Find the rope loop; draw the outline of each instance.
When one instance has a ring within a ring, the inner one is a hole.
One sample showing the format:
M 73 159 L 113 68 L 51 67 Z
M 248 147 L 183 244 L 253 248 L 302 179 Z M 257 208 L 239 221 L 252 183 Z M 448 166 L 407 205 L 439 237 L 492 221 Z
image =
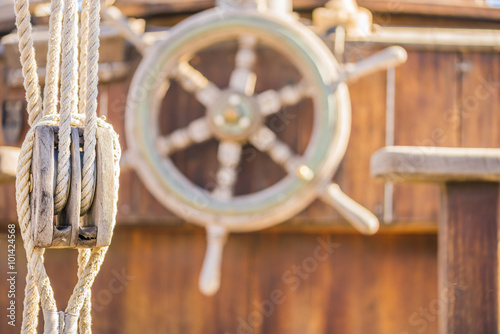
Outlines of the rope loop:
M 36 334 L 38 305 L 41 301 L 45 322 L 45 333 L 54 334 L 59 332 L 50 331 L 59 321 L 54 314 L 58 313 L 52 288 L 44 266 L 44 249 L 35 247 L 30 227 L 31 221 L 29 185 L 34 134 L 37 127 L 42 126 L 58 126 L 60 119 L 60 114 L 49 114 L 41 118 L 28 132 L 22 146 L 18 163 L 16 183 L 16 197 L 18 217 L 28 263 L 27 284 L 24 304 L 22 333 Z M 80 250 L 78 282 L 74 289 L 67 306 L 65 320 L 65 333 L 77 333 L 68 331 L 68 323 L 78 327 L 78 322 L 80 318 L 80 331 L 84 333 L 90 333 L 90 289 L 103 261 L 108 247 L 97 248 Z M 103 118 L 97 118 L 97 126 L 113 133 L 113 161 L 115 168 L 115 180 L 119 179 L 119 164 L 121 153 L 118 137 L 111 125 L 105 122 Z M 85 128 L 85 114 L 71 114 L 70 125 L 74 127 Z M 116 199 L 118 192 L 118 182 L 114 190 Z M 113 208 L 115 215 L 117 210 L 115 201 Z M 67 314 L 73 315 L 68 318 Z M 76 316 L 82 312 L 80 317 Z
M 85 213 L 92 205 L 95 187 L 96 133 L 98 128 L 105 129 L 111 136 L 113 159 L 114 196 L 110 213 L 114 216 L 111 223 L 114 227 L 117 209 L 119 166 L 121 151 L 117 135 L 110 124 L 97 117 L 97 99 L 100 20 L 100 0 L 84 0 L 82 5 L 81 40 L 78 44 L 78 0 L 51 0 L 51 12 L 49 22 L 49 32 L 50 36 L 47 57 L 47 69 L 46 82 L 42 98 L 37 69 L 29 6 L 29 0 L 15 0 L 16 23 L 27 104 L 29 130 L 22 145 L 18 162 L 16 182 L 16 201 L 19 223 L 28 262 L 23 315 L 22 333 L 37 334 L 39 306 L 43 309 L 45 334 L 63 334 L 91 333 L 91 321 L 90 317 L 91 303 L 91 287 L 104 259 L 108 247 L 97 247 L 90 249 L 79 249 L 78 262 L 78 280 L 65 311 L 58 311 L 52 287 L 44 265 L 44 248 L 34 247 L 34 235 L 31 230 L 30 181 L 35 129 L 40 126 L 59 126 L 58 161 L 54 200 L 56 212 L 66 206 L 70 184 L 70 159 L 71 127 L 83 128 L 84 136 L 84 155 L 82 171 L 82 190 L 80 207 Z M 79 46 L 82 52 L 78 58 Z

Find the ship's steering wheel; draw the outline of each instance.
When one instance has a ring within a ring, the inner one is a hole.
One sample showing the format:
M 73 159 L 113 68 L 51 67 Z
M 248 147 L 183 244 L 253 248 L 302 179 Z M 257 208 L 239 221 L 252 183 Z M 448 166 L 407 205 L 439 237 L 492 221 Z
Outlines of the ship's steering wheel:
M 355 65 L 341 66 L 318 36 L 290 15 L 275 15 L 255 9 L 217 7 L 192 16 L 171 29 L 167 38 L 148 49 L 133 78 L 127 99 L 126 128 L 129 160 L 147 187 L 160 203 L 185 220 L 206 226 L 208 246 L 200 281 L 200 289 L 206 294 L 213 294 L 219 289 L 222 248 L 228 232 L 242 232 L 258 230 L 280 223 L 292 217 L 305 208 L 318 196 L 336 208 L 362 233 L 371 234 L 378 230 L 378 221 L 375 216 L 345 195 L 331 180 L 345 152 L 350 133 L 350 100 L 346 83 L 353 76 L 357 76 L 404 61 L 406 54 L 403 49 L 392 47 Z M 238 175 L 237 168 L 241 158 L 242 145 L 247 143 L 265 153 L 286 171 L 286 176 L 274 185 L 258 192 L 235 196 L 232 191 Z M 296 104 L 303 98 L 311 98 L 314 112 L 311 138 L 303 154 L 297 154 L 265 124 L 266 117 L 278 112 L 282 107 Z M 216 187 L 210 192 L 194 184 L 179 171 L 169 157 L 172 153 L 213 138 L 218 141 Z M 191 122 L 188 126 L 176 130 L 167 135 L 161 135 L 158 127 L 161 102 L 173 80 L 191 94 L 207 109 L 205 115 Z M 269 47 L 288 58 L 301 75 L 301 80 L 278 89 L 255 93 L 256 74 L 253 69 L 256 59 L 256 49 L 261 46 Z M 192 66 L 190 61 L 199 51 L 215 43 L 236 39 L 238 46 L 234 67 L 227 87 L 218 87 Z

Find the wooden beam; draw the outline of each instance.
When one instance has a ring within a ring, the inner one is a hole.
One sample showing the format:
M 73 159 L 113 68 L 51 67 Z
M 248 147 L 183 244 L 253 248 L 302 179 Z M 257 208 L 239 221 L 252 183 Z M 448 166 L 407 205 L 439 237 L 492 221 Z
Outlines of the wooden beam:
M 393 147 L 386 147 L 373 154 L 371 161 L 371 173 L 373 177 L 378 178 L 389 179 L 394 182 L 436 182 L 480 180 L 485 181 L 500 181 L 500 149 L 457 148 L 437 147 L 425 147 L 395 146 Z
M 425 16 L 436 16 L 458 18 L 466 18 L 476 20 L 489 20 L 493 21 L 500 20 L 500 9 L 492 8 L 486 5 L 485 0 L 481 0 L 477 2 L 455 2 L 447 0 L 406 0 L 402 1 L 396 0 L 358 0 L 358 5 L 366 8 L 373 12 L 386 13 L 393 15 L 404 14 L 413 14 Z M 192 13 L 211 8 L 216 5 L 214 0 L 118 0 L 114 3 L 118 7 L 127 15 L 133 17 L 140 17 L 163 14 L 169 14 Z M 9 31 L 15 28 L 15 20 L 12 1 L 0 1 L 0 31 Z M 294 10 L 306 12 L 318 7 L 323 7 L 328 0 L 293 0 Z M 33 9 L 40 4 L 46 4 L 47 0 L 34 0 L 31 3 Z
M 439 309 L 440 321 L 439 334 L 494 333 L 498 333 L 499 290 L 498 273 L 498 229 L 500 166 L 500 150 L 496 149 L 443 148 L 435 147 L 388 147 L 376 152 L 372 157 L 371 171 L 373 176 L 396 182 L 433 182 L 442 184 L 441 215 L 438 228 L 439 254 L 438 266 L 439 276 L 439 298 L 434 307 Z
M 485 1 L 481 0 L 477 2 L 454 2 L 447 0 L 407 0 L 403 1 L 395 0 L 358 0 L 358 5 L 366 8 L 374 12 L 388 13 L 392 15 L 405 14 L 414 14 L 426 16 L 437 16 L 467 18 L 479 20 L 496 20 L 500 19 L 500 10 L 487 6 Z M 188 0 L 184 1 L 174 0 L 117 0 L 116 5 L 124 11 L 132 16 L 150 15 L 155 14 L 191 13 L 210 8 L 216 5 L 214 0 Z M 324 6 L 327 0 L 293 0 L 293 6 L 294 10 L 307 12 L 315 8 Z M 136 12 L 132 12 L 135 8 Z
M 354 43 L 353 48 L 358 43 L 371 43 L 383 46 L 398 45 L 412 49 L 434 51 L 432 50 L 459 52 L 500 52 L 500 31 L 493 29 L 471 29 L 424 27 L 390 26 L 392 27 L 380 27 L 373 33 L 369 35 L 349 36 L 346 41 L 350 43 Z
M 468 18 L 478 20 L 500 20 L 500 9 L 494 8 L 487 5 L 485 0 L 473 1 L 468 1 L 430 0 L 368 0 L 358 0 L 358 5 L 367 8 L 373 12 L 377 12 L 397 14 L 414 14 L 426 16 L 436 16 L 462 18 Z
M 498 333 L 498 212 L 499 184 L 492 182 L 451 182 L 446 184 L 443 194 L 442 215 L 439 225 L 439 257 L 438 261 L 439 295 L 442 303 L 440 313 L 440 333 L 466 334 L 471 333 Z
M 485 0 L 471 1 L 430 0 L 357 0 L 357 4 L 362 7 L 366 8 L 373 12 L 384 13 L 391 15 L 406 14 L 413 14 L 425 16 L 435 16 L 459 18 L 466 18 L 478 20 L 500 20 L 500 9 L 490 7 Z M 324 6 L 327 0 L 293 0 L 294 10 L 305 11 Z

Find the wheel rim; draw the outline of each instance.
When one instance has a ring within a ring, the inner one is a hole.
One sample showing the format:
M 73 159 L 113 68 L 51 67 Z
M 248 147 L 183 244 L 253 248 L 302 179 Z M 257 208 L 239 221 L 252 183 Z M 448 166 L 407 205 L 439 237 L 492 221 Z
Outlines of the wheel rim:
M 193 16 L 172 29 L 169 38 L 157 46 L 143 61 L 133 79 L 127 103 L 126 122 L 128 147 L 136 157 L 135 162 L 139 175 L 148 188 L 162 204 L 184 219 L 201 224 L 219 223 L 234 231 L 254 230 L 275 224 L 292 216 L 306 207 L 316 196 L 317 188 L 331 178 L 344 154 L 349 134 L 350 109 L 347 91 L 344 85 L 334 86 L 338 74 L 337 63 L 328 50 L 316 35 L 292 21 L 284 21 L 259 13 L 239 12 L 228 12 L 215 9 Z M 154 124 L 155 114 L 159 112 L 159 101 L 168 88 L 168 81 L 164 80 L 183 58 L 188 58 L 193 52 L 191 45 L 196 45 L 198 50 L 216 41 L 243 35 L 256 35 L 260 42 L 274 46 L 284 54 L 294 54 L 292 62 L 314 87 L 314 122 L 312 136 L 300 163 L 296 163 L 297 175 L 289 175 L 274 185 L 257 193 L 225 199 L 221 199 L 194 185 L 167 159 L 158 154 Z M 310 180 L 306 174 L 311 170 L 314 174 Z

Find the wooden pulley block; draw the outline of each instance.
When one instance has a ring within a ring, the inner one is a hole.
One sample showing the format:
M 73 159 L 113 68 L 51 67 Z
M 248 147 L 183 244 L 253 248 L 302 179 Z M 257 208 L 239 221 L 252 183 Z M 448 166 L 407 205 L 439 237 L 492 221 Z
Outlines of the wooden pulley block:
M 115 179 L 114 181 L 113 140 L 111 133 L 105 129 L 97 127 L 96 138 L 95 183 L 93 189 L 94 194 L 92 204 L 86 212 L 81 211 L 81 196 L 83 156 L 83 129 L 71 127 L 70 164 L 70 184 L 66 204 L 60 212 L 55 211 L 54 200 L 57 172 L 58 148 L 58 127 L 44 126 L 38 126 L 35 131 L 33 148 L 31 205 L 32 231 L 36 247 L 55 248 L 82 248 L 101 247 L 110 245 L 114 223 L 113 214 Z

